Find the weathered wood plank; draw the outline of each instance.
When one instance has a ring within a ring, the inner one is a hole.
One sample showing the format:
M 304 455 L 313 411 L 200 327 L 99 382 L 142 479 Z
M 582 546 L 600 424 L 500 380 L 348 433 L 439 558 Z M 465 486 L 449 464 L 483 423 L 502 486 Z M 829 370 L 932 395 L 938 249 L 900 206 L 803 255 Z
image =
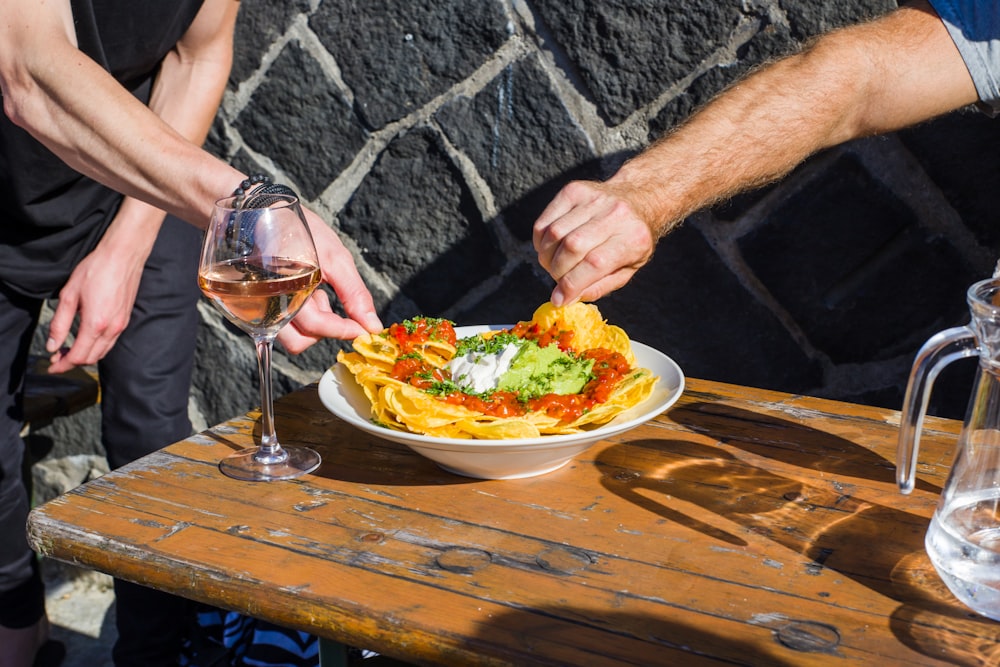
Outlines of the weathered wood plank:
M 593 447 L 565 468 L 541 477 L 504 481 L 471 480 L 448 474 L 404 447 L 358 432 L 323 410 L 311 387 L 278 402 L 278 431 L 286 441 L 318 447 L 325 461 L 316 475 L 277 484 L 248 484 L 221 477 L 215 463 L 228 452 L 252 444 L 253 420 L 234 420 L 97 480 L 33 512 L 28 529 L 39 552 L 421 664 L 629 664 L 873 665 L 971 664 L 982 655 L 1000 656 L 1000 625 L 969 614 L 944 589 L 923 553 L 922 541 L 958 430 L 954 422 L 930 419 L 919 486 L 911 497 L 897 494 L 892 466 L 898 415 L 888 411 L 692 380 L 677 406 L 644 426 Z

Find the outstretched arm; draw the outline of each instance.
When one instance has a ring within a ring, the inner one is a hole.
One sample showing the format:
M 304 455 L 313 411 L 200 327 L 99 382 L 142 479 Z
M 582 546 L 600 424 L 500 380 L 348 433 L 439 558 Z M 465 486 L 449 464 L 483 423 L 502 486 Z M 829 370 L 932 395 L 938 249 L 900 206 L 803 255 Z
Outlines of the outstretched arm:
M 144 266 L 165 216 L 164 211 L 133 197 L 125 197 L 109 228 L 93 251 L 79 263 L 60 292 L 58 304 L 50 324 L 47 348 L 51 354 L 50 372 L 59 373 L 78 365 L 95 363 L 110 350 L 129 321 Z M 232 0 L 208 0 L 190 28 L 164 60 L 152 89 L 149 110 L 191 144 L 199 146 L 204 142 L 220 103 L 231 67 L 233 30 L 239 4 Z M 79 318 L 78 332 L 71 349 L 62 348 L 77 314 Z
M 230 193 L 246 176 L 201 148 L 225 88 L 232 57 L 232 37 L 239 0 L 206 0 L 191 26 L 161 66 L 148 108 L 134 98 L 112 76 L 78 49 L 69 1 L 5 0 L 0 6 L 0 83 L 5 113 L 73 168 L 127 195 L 117 216 L 96 250 L 78 266 L 63 292 L 50 332 L 49 349 L 53 353 L 52 372 L 99 360 L 114 343 L 128 319 L 143 264 L 167 211 L 201 227 L 208 222 L 213 201 Z M 300 351 L 319 338 L 329 336 L 349 338 L 381 327 L 370 295 L 340 239 L 313 214 L 312 219 L 325 229 L 316 232 L 325 279 L 334 287 L 351 319 L 341 318 L 314 299 L 302 314 L 304 323 L 288 333 L 290 351 Z M 59 353 L 76 311 L 81 315 L 80 331 L 71 353 Z
M 778 179 L 815 152 L 855 138 L 900 129 L 975 102 L 978 98 L 969 74 L 943 23 L 925 1 L 900 9 L 876 21 L 831 32 L 803 51 L 764 67 L 725 91 L 677 129 L 625 164 L 613 177 L 604 183 L 578 181 L 568 184 L 553 200 L 535 223 L 533 240 L 541 263 L 558 282 L 551 299 L 556 303 L 596 299 L 624 285 L 651 258 L 657 240 L 693 212 L 736 193 Z
M 166 120 L 136 99 L 107 72 L 78 49 L 69 0 L 5 0 L 0 6 L 0 80 L 5 114 L 73 168 L 122 193 L 144 201 L 196 224 L 209 218 L 213 200 L 233 189 L 243 175 L 201 149 L 200 144 L 187 136 L 199 122 L 192 113 L 188 124 L 176 128 L 177 116 Z M 179 45 L 172 57 L 175 65 L 188 57 L 197 57 L 201 66 L 211 67 L 207 45 L 216 41 L 205 38 L 205 33 L 226 29 L 224 24 L 193 26 L 187 49 Z M 195 20 L 195 24 L 214 13 L 219 20 L 226 16 L 230 6 L 238 7 L 236 0 L 209 0 Z M 175 102 L 162 98 L 160 112 Z

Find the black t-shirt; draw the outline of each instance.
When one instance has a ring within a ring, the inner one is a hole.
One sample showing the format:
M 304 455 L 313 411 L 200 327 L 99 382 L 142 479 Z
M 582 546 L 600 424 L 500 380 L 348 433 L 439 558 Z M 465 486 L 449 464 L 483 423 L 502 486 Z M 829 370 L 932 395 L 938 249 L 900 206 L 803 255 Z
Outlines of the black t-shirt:
M 0 113 L 0 281 L 19 292 L 41 298 L 56 295 L 75 265 L 93 249 L 119 207 L 122 196 L 73 170 L 23 130 Z M 148 103 L 151 86 L 161 62 L 190 25 L 204 0 L 70 0 L 80 50 L 110 72 L 123 86 L 144 103 Z M 93 104 L 108 103 L 95 97 Z

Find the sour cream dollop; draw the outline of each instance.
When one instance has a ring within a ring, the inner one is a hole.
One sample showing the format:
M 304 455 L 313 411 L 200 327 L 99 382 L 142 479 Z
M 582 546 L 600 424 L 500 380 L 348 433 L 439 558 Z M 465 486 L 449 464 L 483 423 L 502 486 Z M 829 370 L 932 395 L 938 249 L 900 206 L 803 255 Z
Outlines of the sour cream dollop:
M 447 367 L 451 373 L 452 381 L 465 391 L 471 393 L 481 393 L 496 389 L 500 377 L 508 371 L 514 358 L 521 347 L 515 343 L 510 343 L 494 353 L 477 352 L 473 351 L 461 356 L 457 356 L 447 363 Z

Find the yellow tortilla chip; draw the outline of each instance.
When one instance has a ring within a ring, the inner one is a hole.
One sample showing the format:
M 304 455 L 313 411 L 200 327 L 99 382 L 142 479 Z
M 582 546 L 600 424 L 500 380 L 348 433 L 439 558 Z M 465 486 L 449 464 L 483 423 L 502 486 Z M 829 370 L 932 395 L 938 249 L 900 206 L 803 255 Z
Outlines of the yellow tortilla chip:
M 512 331 L 525 330 L 529 338 L 552 332 L 561 341 L 568 340 L 568 346 L 577 356 L 589 350 L 603 349 L 620 354 L 630 367 L 629 372 L 616 383 L 604 402 L 594 402 L 575 419 L 564 421 L 539 409 L 508 417 L 501 417 L 485 414 L 391 377 L 397 360 L 419 358 L 427 369 L 444 369 L 455 354 L 455 346 L 441 339 L 426 340 L 404 353 L 400 344 L 386 330 L 379 334 L 366 334 L 355 339 L 352 352 L 340 351 L 338 359 L 356 379 L 372 405 L 372 420 L 389 428 L 440 437 L 494 439 L 531 438 L 547 435 L 574 433 L 596 428 L 649 397 L 657 379 L 649 370 L 635 367 L 635 359 L 628 336 L 621 328 L 607 323 L 595 305 L 578 303 L 558 308 L 547 302 L 536 310 L 531 320 L 519 323 Z M 487 338 L 502 332 L 492 331 L 482 335 Z
M 597 307 L 592 304 L 576 302 L 567 306 L 557 307 L 548 302 L 536 309 L 531 321 L 542 330 L 547 330 L 553 327 L 562 330 L 574 332 L 571 342 L 572 348 L 578 352 L 596 348 L 605 348 L 622 354 L 632 366 L 635 360 L 627 334 L 619 327 L 606 323 Z

